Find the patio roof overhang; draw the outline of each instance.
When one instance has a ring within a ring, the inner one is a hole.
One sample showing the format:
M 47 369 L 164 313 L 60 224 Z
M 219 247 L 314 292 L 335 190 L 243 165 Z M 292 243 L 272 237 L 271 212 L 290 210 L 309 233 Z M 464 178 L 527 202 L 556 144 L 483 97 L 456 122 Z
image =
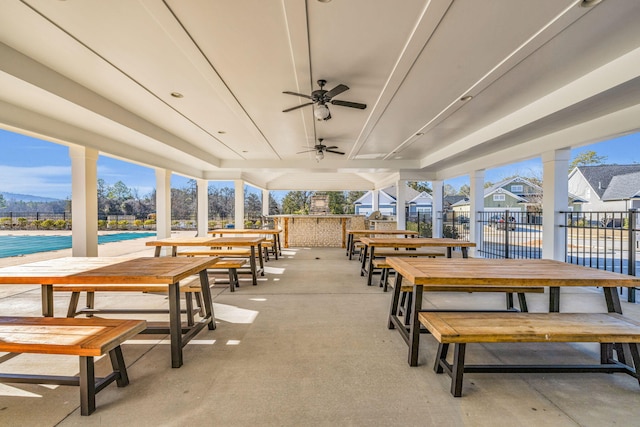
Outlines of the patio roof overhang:
M 212 2 L 201 0 L 82 1 L 8 0 L 3 2 L 0 22 L 0 127 L 59 142 L 94 148 L 107 155 L 196 178 L 209 179 L 241 179 L 263 189 L 310 190 L 381 189 L 401 179 L 426 180 L 444 179 L 634 132 L 640 128 L 640 1 L 606 1 L 584 8 L 581 0 L 458 2 L 450 0 L 411 0 L 399 5 L 383 0 L 332 2 L 285 0 L 278 2 Z M 343 83 L 351 88 L 335 98 L 367 104 L 365 111 L 330 104 L 331 120 L 315 121 L 311 105 L 286 113 L 281 111 L 309 100 L 281 93 L 286 90 L 309 95 L 324 78 L 329 89 Z M 319 138 L 347 153 L 343 156 L 328 154 L 318 163 L 313 154 L 296 154 L 314 145 Z

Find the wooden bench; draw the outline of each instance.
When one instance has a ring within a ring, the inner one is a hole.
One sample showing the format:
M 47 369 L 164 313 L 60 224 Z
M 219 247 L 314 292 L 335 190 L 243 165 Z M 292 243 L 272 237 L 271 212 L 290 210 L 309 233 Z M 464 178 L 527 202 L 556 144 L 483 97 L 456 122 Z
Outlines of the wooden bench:
M 550 372 L 623 372 L 640 380 L 638 373 L 625 363 L 625 353 L 631 356 L 634 366 L 640 367 L 640 323 L 626 318 L 619 314 L 581 313 L 534 313 L 420 312 L 418 317 L 421 324 L 425 326 L 439 343 L 434 369 L 437 374 L 445 372 L 452 378 L 451 392 L 456 398 L 461 396 L 463 376 L 464 372 L 516 372 L 527 373 Z M 567 342 L 593 342 L 602 344 L 600 365 L 508 365 L 504 366 L 488 365 L 464 365 L 466 343 L 532 343 L 534 342 L 554 343 Z M 446 361 L 449 344 L 455 344 L 452 365 Z M 612 357 L 615 348 L 618 360 Z
M 53 292 L 72 292 L 67 313 L 67 318 L 75 317 L 80 314 L 88 314 L 88 316 L 98 313 L 166 313 L 168 310 L 160 309 L 95 309 L 95 292 L 132 292 L 155 293 L 167 293 L 168 289 L 166 285 L 148 284 L 102 284 L 98 285 L 76 284 L 62 284 L 53 286 Z M 185 294 L 185 302 L 186 308 L 184 311 L 187 315 L 187 322 L 189 326 L 193 326 L 194 322 L 194 315 L 197 311 L 202 317 L 204 313 L 201 293 L 200 278 L 196 275 L 180 282 L 180 291 Z M 79 297 L 81 292 L 86 292 L 86 307 L 82 309 L 78 310 Z M 192 297 L 195 297 L 198 310 L 195 310 Z
M 213 249 L 209 250 L 187 251 L 182 251 L 177 253 L 177 255 L 182 256 L 216 256 L 228 258 L 233 257 L 251 257 L 251 249 L 243 249 L 237 248 L 235 249 Z
M 224 259 L 220 260 L 211 268 L 209 270 L 228 270 L 230 292 L 235 292 L 235 288 L 239 286 L 238 270 L 246 266 L 248 259 L 237 258 L 239 259 Z
M 79 356 L 79 376 L 60 376 L 25 374 L 0 374 L 0 382 L 17 383 L 74 385 L 80 387 L 80 401 L 81 415 L 87 416 L 96 410 L 95 395 L 115 380 L 118 387 L 125 387 L 129 382 L 126 367 L 120 346 L 125 341 L 133 337 L 145 329 L 147 323 L 143 320 L 103 319 L 98 318 L 80 319 L 43 317 L 0 317 L 0 352 L 21 353 L 57 354 Z M 94 357 L 101 356 L 109 352 L 113 372 L 103 378 L 96 378 L 94 371 Z

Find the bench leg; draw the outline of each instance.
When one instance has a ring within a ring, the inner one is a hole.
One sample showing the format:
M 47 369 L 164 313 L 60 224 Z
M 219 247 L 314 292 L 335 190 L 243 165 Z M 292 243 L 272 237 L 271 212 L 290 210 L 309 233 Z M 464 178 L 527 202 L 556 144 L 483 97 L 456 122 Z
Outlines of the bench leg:
M 400 290 L 402 281 L 402 277 L 400 274 L 396 274 L 396 279 L 391 303 L 390 312 L 388 320 L 388 329 L 396 329 L 392 319 L 397 318 L 400 296 Z
M 381 272 L 381 276 L 380 280 L 379 287 L 383 287 L 383 291 L 385 292 L 388 290 L 387 289 L 388 269 L 384 268 L 383 268 Z
M 462 385 L 464 369 L 464 360 L 465 356 L 466 344 L 464 343 L 457 343 L 454 347 L 454 357 L 451 372 L 452 381 L 451 386 L 451 392 L 454 397 L 461 397 Z
M 76 317 L 78 303 L 79 303 L 80 292 L 72 292 L 67 313 L 67 318 L 72 318 Z
M 238 286 L 237 281 L 237 276 L 236 269 L 232 268 L 228 269 L 229 280 L 230 292 L 235 292 L 235 287 Z
M 127 371 L 122 352 L 121 347 L 117 346 L 116 348 L 112 349 L 109 353 L 110 358 L 113 371 L 117 374 L 116 381 L 118 387 L 124 387 L 129 384 L 129 381 Z
M 94 309 L 95 307 L 95 293 L 93 292 L 87 292 L 86 295 L 86 307 L 90 309 Z M 88 313 L 87 312 L 86 317 L 93 317 L 93 313 Z
M 514 305 L 513 294 L 509 292 L 507 292 L 506 295 L 506 309 L 508 310 L 512 310 L 514 309 Z
M 80 356 L 80 373 L 79 377 L 80 397 L 81 415 L 87 416 L 94 412 L 96 407 L 95 402 L 96 389 L 95 388 L 95 377 L 93 356 Z
M 406 304 L 404 310 L 404 319 L 405 325 L 409 326 L 411 323 L 412 304 L 413 300 L 413 293 L 405 293 L 406 297 Z
M 521 312 L 528 312 L 528 310 L 525 293 L 518 293 L 518 297 L 520 309 Z
M 446 362 L 446 360 L 449 348 L 449 344 L 444 344 L 440 343 L 437 350 L 436 359 L 434 367 L 434 371 L 436 374 L 440 374 L 444 372 L 442 365 L 442 362 Z
M 185 301 L 187 320 L 187 325 L 190 327 L 194 325 L 194 313 L 193 302 L 192 293 L 190 292 L 186 292 L 185 295 Z

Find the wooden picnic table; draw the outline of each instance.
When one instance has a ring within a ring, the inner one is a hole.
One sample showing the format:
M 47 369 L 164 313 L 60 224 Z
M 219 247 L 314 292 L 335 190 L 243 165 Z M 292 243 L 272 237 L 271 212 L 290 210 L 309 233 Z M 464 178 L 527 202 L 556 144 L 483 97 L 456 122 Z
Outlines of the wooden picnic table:
M 275 260 L 278 260 L 278 257 L 282 255 L 281 248 L 281 242 L 280 235 L 283 230 L 277 229 L 217 229 L 208 232 L 215 237 L 217 235 L 221 237 L 228 235 L 258 235 L 269 236 L 273 239 Z
M 177 368 L 183 364 L 182 348 L 201 330 L 206 326 L 211 330 L 216 328 L 207 273 L 207 269 L 216 264 L 217 258 L 157 258 L 153 257 L 135 258 L 101 257 L 67 257 L 2 268 L 0 270 L 0 285 L 5 284 L 19 285 L 26 284 L 31 285 L 38 284 L 42 286 L 42 314 L 50 318 L 54 315 L 53 292 L 53 285 L 62 284 L 112 285 L 117 284 L 159 284 L 167 286 L 169 301 L 169 327 L 165 333 L 169 333 L 171 338 L 171 359 L 172 367 Z M 205 317 L 190 327 L 183 326 L 181 320 L 179 282 L 194 274 L 199 274 L 203 299 Z
M 622 313 L 620 301 L 615 288 L 619 286 L 640 286 L 640 278 L 551 260 L 533 259 L 431 259 L 427 260 L 416 258 L 388 257 L 387 262 L 397 273 L 388 323 L 390 329 L 397 328 L 409 346 L 409 366 L 417 366 L 420 330 L 418 317 L 422 307 L 423 287 L 436 286 L 508 286 L 514 288 L 522 287 L 549 286 L 549 312 L 560 312 L 560 287 L 582 286 L 595 287 L 602 287 L 608 311 L 614 313 Z M 397 316 L 397 310 L 401 287 L 404 279 L 414 286 L 409 331 Z
M 367 275 L 367 284 L 371 286 L 373 273 L 373 263 L 376 248 L 411 249 L 415 249 L 429 247 L 435 247 L 446 248 L 446 254 L 447 258 L 451 258 L 452 254 L 452 249 L 457 247 L 461 248 L 463 258 L 468 258 L 468 248 L 477 246 L 473 242 L 463 241 L 450 238 L 390 238 L 362 237 L 361 241 L 364 245 L 363 254 L 361 264 L 361 276 Z
M 414 237 L 418 236 L 418 231 L 402 230 L 382 230 L 360 229 L 352 229 L 346 231 L 347 235 L 347 255 L 351 261 L 355 249 L 356 237 L 367 237 L 383 235 L 386 236 L 395 236 Z
M 253 285 L 257 285 L 257 273 L 264 277 L 264 262 L 262 254 L 262 244 L 266 239 L 263 237 L 207 237 L 174 237 L 145 242 L 147 246 L 155 246 L 155 251 L 154 256 L 159 258 L 162 247 L 172 247 L 171 253 L 172 257 L 177 257 L 177 248 L 182 246 L 195 247 L 239 247 L 250 248 L 250 262 Z M 258 270 L 256 257 L 259 262 L 259 268 Z

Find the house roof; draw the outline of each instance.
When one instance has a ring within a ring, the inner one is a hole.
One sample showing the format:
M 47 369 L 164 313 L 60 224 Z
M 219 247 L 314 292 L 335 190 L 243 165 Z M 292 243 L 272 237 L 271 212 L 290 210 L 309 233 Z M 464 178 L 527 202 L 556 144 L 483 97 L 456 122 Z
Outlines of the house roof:
M 393 185 L 379 191 L 379 204 L 389 204 L 396 201 L 396 187 L 397 186 Z M 362 196 L 354 202 L 354 204 L 359 203 L 362 205 L 372 205 L 372 191 L 368 191 Z M 407 197 L 407 202 L 412 200 L 420 195 L 420 193 L 411 187 L 407 187 L 406 193 Z
M 640 179 L 637 174 L 640 173 L 640 164 L 634 164 L 632 165 L 611 165 L 579 166 L 576 168 L 582 175 L 596 193 L 601 200 L 613 200 L 630 197 L 640 189 Z M 612 180 L 616 177 L 619 177 L 614 181 Z
M 485 189 L 485 196 L 491 193 L 497 189 L 505 186 L 513 182 L 521 182 L 538 190 L 539 194 L 543 191 L 541 187 L 522 177 L 517 176 L 502 181 L 495 184 Z
M 637 197 L 640 193 L 640 171 L 638 172 L 615 176 L 612 178 L 603 195 L 602 200 L 625 200 L 633 197 Z
M 414 203 L 417 205 L 431 205 L 433 201 L 432 197 L 429 193 L 425 192 L 421 192 L 415 197 L 409 200 L 408 203 Z

